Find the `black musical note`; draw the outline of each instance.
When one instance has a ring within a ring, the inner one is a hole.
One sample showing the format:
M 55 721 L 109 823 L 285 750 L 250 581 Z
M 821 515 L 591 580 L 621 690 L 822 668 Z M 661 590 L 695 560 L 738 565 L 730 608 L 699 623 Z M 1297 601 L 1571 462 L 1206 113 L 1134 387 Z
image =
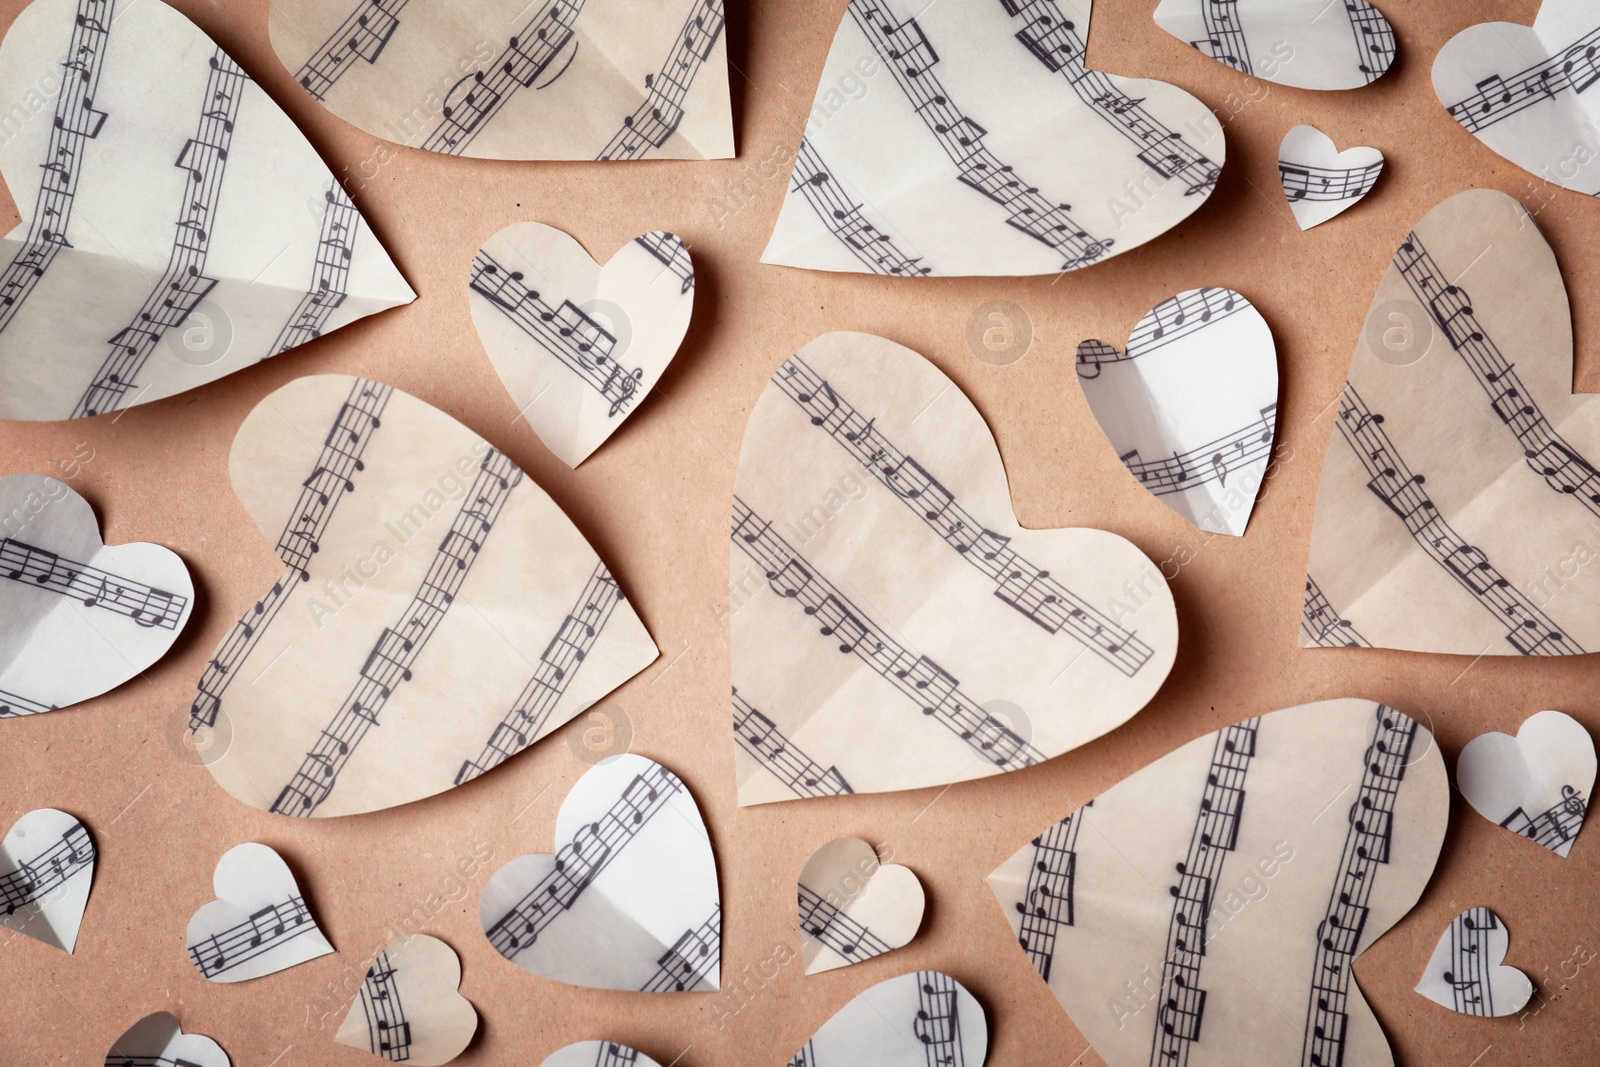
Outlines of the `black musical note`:
M 1373 647 L 1350 622 L 1338 614 L 1315 581 L 1308 575 L 1306 581 L 1306 598 L 1304 603 L 1301 630 L 1307 644 L 1318 647 Z
M 718 905 L 713 908 L 712 916 L 700 926 L 685 931 L 659 959 L 657 969 L 639 989 L 646 992 L 692 992 L 701 989 L 710 973 L 720 963 L 721 913 Z
M 803 137 L 793 174 L 794 185 L 790 191 L 801 193 L 826 227 L 873 273 L 895 276 L 926 276 L 934 273 L 932 269 L 922 264 L 921 257 L 913 257 L 901 250 L 893 237 L 883 229 L 867 220 L 864 205 L 853 201 L 833 176 L 808 138 Z
M 1076 880 L 1076 843 L 1085 808 L 1093 805 L 1092 800 L 1032 840 L 1033 854 L 1023 899 L 1015 905 L 1020 915 L 1019 942 L 1029 960 L 1048 984 L 1055 953 L 1057 936 L 1061 927 L 1074 926 L 1074 896 Z
M 398 17 L 409 0 L 360 0 L 356 7 L 323 43 L 319 45 L 295 74 L 296 80 L 318 100 L 323 100 L 342 76 L 360 59 L 374 65 L 399 27 Z
M 1446 107 L 1450 114 L 1469 132 L 1477 134 L 1545 101 L 1553 101 L 1560 92 L 1580 95 L 1600 81 L 1600 27 L 1596 27 L 1567 46 L 1556 51 L 1550 58 L 1519 71 L 1504 75 L 1494 74 L 1476 83 L 1474 94 Z
M 683 27 L 675 40 L 674 46 L 658 72 L 645 78 L 645 98 L 636 110 L 622 120 L 621 127 L 595 158 L 599 160 L 638 159 L 652 149 L 662 147 L 678 128 L 684 116 L 682 105 L 696 75 L 710 55 L 724 28 L 723 0 L 697 0 L 689 10 Z
M 343 304 L 347 296 L 348 282 L 361 216 L 336 179 L 325 194 L 326 205 L 309 287 L 277 336 L 264 359 L 302 345 L 321 336 L 334 311 Z M 406 0 L 387 0 L 402 5 Z

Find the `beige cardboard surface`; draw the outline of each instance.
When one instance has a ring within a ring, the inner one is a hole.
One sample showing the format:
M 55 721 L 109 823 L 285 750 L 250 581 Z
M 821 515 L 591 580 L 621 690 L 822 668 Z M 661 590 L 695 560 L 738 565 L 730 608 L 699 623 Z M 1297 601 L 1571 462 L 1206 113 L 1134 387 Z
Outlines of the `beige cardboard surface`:
M 0 825 L 47 804 L 73 811 L 94 833 L 100 861 L 75 955 L 14 935 L 0 943 L 0 981 L 9 993 L 0 1033 L 8 1063 L 96 1063 L 132 1019 L 163 1009 L 222 1044 L 237 1065 L 358 1067 L 371 1059 L 332 1040 L 373 956 L 399 932 L 429 932 L 453 944 L 483 1026 L 459 1064 L 532 1064 L 569 1042 L 606 1036 L 683 1067 L 779 1067 L 837 1010 L 868 985 L 919 967 L 949 972 L 988 1007 L 993 1067 L 1075 1063 L 1086 1045 L 1018 950 L 983 878 L 1041 827 L 1181 743 L 1255 713 L 1341 695 L 1384 700 L 1420 718 L 1439 738 L 1449 766 L 1469 738 L 1557 707 L 1600 733 L 1600 667 L 1591 656 L 1542 661 L 1296 648 L 1314 496 L 1340 389 L 1373 293 L 1404 233 L 1444 197 L 1475 184 L 1500 188 L 1524 202 L 1555 249 L 1573 301 L 1578 389 L 1600 390 L 1600 264 L 1584 255 L 1600 222 L 1600 203 L 1540 182 L 1479 145 L 1436 104 L 1428 74 L 1434 51 L 1471 21 L 1534 18 L 1535 1 L 1379 0 L 1400 37 L 1400 60 L 1385 78 L 1353 94 L 1313 93 L 1245 80 L 1155 27 L 1152 0 L 1097 4 L 1089 55 L 1095 68 L 1174 81 L 1225 116 L 1230 159 L 1213 199 L 1173 232 L 1111 261 L 1061 278 L 915 281 L 812 273 L 759 264 L 842 3 L 729 2 L 729 55 L 739 159 L 707 163 L 521 164 L 447 159 L 395 148 L 336 120 L 298 90 L 269 48 L 266 0 L 178 0 L 307 129 L 421 298 L 209 386 L 124 413 L 70 424 L 0 424 L 0 473 L 30 471 L 62 478 L 96 507 L 107 542 L 156 541 L 179 551 L 196 578 L 197 610 L 169 656 L 131 684 L 70 710 L 0 725 Z M 1176 669 L 1150 706 L 1115 732 L 1041 767 L 949 788 L 737 808 L 729 705 L 727 527 L 734 469 L 747 415 L 771 373 L 807 340 L 833 329 L 870 330 L 927 355 L 973 399 L 996 436 L 1024 526 L 1097 525 L 1131 539 L 1171 574 L 1182 629 Z M 504 451 L 558 502 L 608 563 L 664 652 L 660 661 L 546 742 L 464 787 L 396 810 L 305 824 L 245 808 L 182 748 L 189 702 L 210 650 L 281 569 L 228 485 L 227 456 L 236 428 L 260 398 L 292 378 L 317 372 L 373 375 L 444 409 Z M 1354 974 L 1403 1064 L 1584 1064 L 1600 1056 L 1600 837 L 1581 836 L 1566 861 L 1520 842 L 1456 801 L 1439 869 L 1418 907 L 1358 961 Z M 476 899 L 489 874 L 513 856 L 552 848 L 556 808 L 590 760 L 625 747 L 668 764 L 693 790 L 716 847 L 726 926 L 720 992 L 666 997 L 582 990 L 535 978 L 496 956 L 477 926 Z M 523 218 L 562 227 L 603 260 L 637 234 L 667 228 L 690 244 L 698 270 L 695 313 L 683 349 L 632 418 L 576 473 L 547 451 L 517 415 L 474 334 L 463 279 L 486 238 Z M 1244 538 L 1206 537 L 1137 487 L 1095 425 L 1073 380 L 1076 343 L 1095 336 L 1119 345 L 1143 312 L 1171 294 L 1205 284 L 1244 293 L 1271 323 L 1282 366 L 1278 456 Z M 206 984 L 185 958 L 183 926 L 210 892 L 216 856 L 251 839 L 283 854 L 337 952 L 241 986 Z M 794 879 L 813 849 L 842 833 L 863 836 L 922 877 L 930 903 L 922 934 L 903 951 L 809 979 L 796 946 Z M 1492 907 L 1515 932 L 1506 961 L 1536 980 L 1539 1014 L 1498 1020 L 1459 1018 L 1411 992 L 1443 928 L 1473 905 Z M 1302 235 L 1281 198 L 1275 156 L 1285 131 L 1311 121 L 1341 144 L 1372 144 L 1389 160 L 1379 189 L 1333 224 Z M 50 122 L 44 102 L 0 100 L 0 137 L 20 122 Z M 23 5 L 0 0 L 0 27 Z

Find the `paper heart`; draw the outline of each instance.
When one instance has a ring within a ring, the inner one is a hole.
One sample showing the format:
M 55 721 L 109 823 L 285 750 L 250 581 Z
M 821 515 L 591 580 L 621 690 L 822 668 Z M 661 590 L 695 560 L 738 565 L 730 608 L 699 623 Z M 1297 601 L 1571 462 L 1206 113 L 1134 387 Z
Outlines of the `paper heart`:
M 392 1061 L 404 1061 L 422 1067 L 438 1067 L 458 1057 L 472 1040 L 479 1022 L 475 1008 L 459 991 L 461 972 L 459 959 L 447 944 L 426 934 L 407 934 L 393 942 L 375 959 L 349 1012 L 335 1037 L 338 1042 Z
M 582 776 L 563 802 L 555 824 L 555 854 L 523 855 L 500 867 L 486 886 L 479 904 L 479 921 L 495 950 L 530 973 L 591 988 L 665 992 L 715 990 L 719 988 L 721 917 L 715 860 L 701 815 L 686 786 L 671 772 L 643 756 L 623 754 L 601 762 Z
M 41 475 L 21 474 L 0 479 L 0 719 L 56 711 L 104 693 L 135 677 L 165 655 L 188 620 L 195 598 L 184 562 L 173 551 L 150 543 L 105 546 L 92 507 L 65 483 Z
M 1594 741 L 1580 722 L 1561 712 L 1547 709 L 1525 719 L 1514 738 L 1496 731 L 1475 737 L 1463 749 L 1457 763 L 1457 784 L 1464 798 L 1480 815 L 1566 858 L 1583 823 L 1588 798 L 1592 795 L 1597 769 Z
M 210 982 L 231 983 L 266 976 L 334 951 L 313 918 L 291 871 L 276 851 L 261 843 L 245 843 L 232 848 L 220 858 L 212 878 L 216 898 L 200 908 L 189 920 L 186 938 L 190 963 Z
M 1171 1063 L 1393 1065 L 1387 1040 L 1352 976 L 1351 962 L 1412 908 L 1432 874 L 1447 827 L 1451 797 L 1443 761 L 1431 733 L 1401 712 L 1367 701 L 1344 698 L 1273 712 L 1203 736 L 1136 772 L 1041 833 L 990 875 L 988 880 L 1027 959 L 1109 1067 Z
M 915 872 L 901 865 L 881 865 L 874 847 L 857 837 L 840 837 L 819 848 L 804 865 L 799 878 L 800 927 L 807 974 L 815 974 L 860 962 L 904 946 L 915 937 L 923 918 L 925 902 L 924 890 Z
M 883 981 L 865 990 L 827 1021 L 790 1060 L 790 1067 L 868 1067 L 920 1067 L 949 1064 L 964 1067 L 983 1067 L 987 1057 L 988 1033 L 983 1007 L 958 981 L 938 971 L 919 971 Z
M 1085 67 L 1091 0 L 1007 0 L 1003 3 L 937 5 L 898 0 L 851 0 L 826 61 L 784 204 L 762 261 L 814 269 L 909 276 L 1053 274 L 1083 267 L 1149 242 L 1191 215 L 1213 192 L 1226 154 L 1222 127 L 1202 102 L 1166 82 L 1118 77 Z
M 1339 152 L 1332 139 L 1312 125 L 1296 125 L 1285 135 L 1278 154 L 1280 181 L 1296 221 L 1303 231 L 1332 219 L 1365 197 L 1379 179 L 1384 161 L 1382 153 L 1372 147 L 1358 146 Z
M 1500 1017 L 1516 1013 L 1526 1005 L 1533 992 L 1532 982 L 1524 972 L 1503 964 L 1509 941 L 1509 934 L 1503 922 L 1489 908 L 1473 907 L 1454 919 L 1441 937 L 1415 990 L 1432 1001 L 1459 1013 L 1474 1016 Z
M 1590 195 L 1600 195 L 1600 151 L 1594 147 L 1600 138 L 1600 107 L 1588 91 L 1600 78 L 1600 20 L 1588 0 L 1544 0 L 1532 27 L 1506 22 L 1487 22 L 1467 27 L 1445 44 L 1433 61 L 1432 78 L 1437 97 L 1459 124 L 1499 155 L 1549 182 Z
M 1170 592 L 1156 566 L 1120 536 L 1093 529 L 1024 530 L 1015 520 L 1000 455 L 981 416 L 958 387 L 921 355 L 873 334 L 833 333 L 814 340 L 776 371 L 752 412 L 742 447 L 731 526 L 732 680 L 739 800 L 744 805 L 801 797 L 907 789 L 984 777 L 1032 765 L 1097 738 L 1134 715 L 1160 687 L 1176 655 L 1177 621 Z M 1055 684 L 1070 666 L 1072 685 Z
M 1287 86 L 1317 90 L 1351 89 L 1368 84 L 1387 73 L 1397 53 L 1394 31 L 1380 11 L 1364 0 L 1177 0 L 1162 0 L 1153 14 L 1156 25 L 1206 55 L 1242 73 Z
M 30 811 L 17 820 L 0 844 L 0 925 L 68 952 L 73 952 L 93 880 L 96 850 L 87 829 L 78 819 L 62 811 L 47 808 Z
M 65 420 L 143 404 L 196 387 L 416 297 L 333 175 L 286 115 L 206 33 L 166 4 L 105 0 L 34 0 L 17 18 L 0 45 L 0 99 L 17 102 L 18 129 L 0 144 L 0 167 L 16 196 L 23 223 L 0 244 L 0 418 Z
M 1277 359 L 1271 329 L 1246 297 L 1225 288 L 1188 290 L 1157 305 L 1136 324 L 1124 353 L 1101 340 L 1082 341 L 1077 350 L 1077 376 L 1092 413 L 1129 472 L 1151 493 L 1200 529 L 1237 536 L 1243 535 L 1272 454 L 1278 392 Z
M 211 772 L 228 792 L 249 805 L 296 817 L 342 815 L 376 810 L 431 796 L 473 779 L 543 737 L 655 660 L 658 650 L 605 566 L 561 509 L 506 456 L 443 412 L 381 383 L 340 376 L 298 378 L 263 400 L 243 423 L 234 442 L 229 470 L 240 499 L 288 569 L 224 639 L 201 678 L 189 723 Z
M 627 1046 L 612 1042 L 586 1041 L 569 1045 L 558 1050 L 543 1061 L 540 1067 L 662 1067 L 656 1060 Z
M 688 328 L 694 297 L 695 265 L 679 237 L 659 230 L 632 240 L 601 267 L 574 238 L 553 227 L 527 221 L 499 231 L 475 257 L 470 282 L 472 318 L 496 370 L 522 415 L 548 448 L 571 467 L 576 467 L 616 431 L 654 386 L 677 351 Z
M 106 1056 L 105 1067 L 144 1067 L 149 1064 L 158 1067 L 181 1064 L 187 1067 L 231 1067 L 231 1061 L 223 1049 L 212 1039 L 202 1034 L 185 1034 L 178 1019 L 166 1012 L 158 1012 L 145 1017 L 131 1027 L 113 1043 Z

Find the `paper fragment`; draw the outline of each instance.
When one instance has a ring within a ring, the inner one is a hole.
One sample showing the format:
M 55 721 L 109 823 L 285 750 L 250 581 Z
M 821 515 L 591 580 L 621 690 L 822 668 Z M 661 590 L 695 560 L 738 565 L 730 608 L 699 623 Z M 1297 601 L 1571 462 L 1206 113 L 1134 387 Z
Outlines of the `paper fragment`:
M 1162 0 L 1153 14 L 1156 25 L 1204 54 L 1239 72 L 1279 84 L 1313 90 L 1340 90 L 1366 86 L 1387 72 L 1396 57 L 1396 39 L 1392 28 L 1379 10 L 1364 0 Z
M 922 885 L 914 872 L 901 865 L 880 865 L 875 848 L 857 837 L 840 837 L 823 845 L 808 859 L 799 877 L 800 932 L 807 974 L 815 974 L 860 962 L 904 946 L 915 937 L 923 918 L 925 899 Z
M 958 981 L 938 971 L 919 971 L 883 981 L 865 990 L 827 1021 L 790 1060 L 790 1067 L 926 1067 L 931 1064 L 983 1067 L 988 1053 L 988 1033 L 983 1007 Z
M 1566 858 L 1583 824 L 1596 777 L 1597 765 L 1594 741 L 1581 723 L 1560 711 L 1546 710 L 1525 719 L 1514 738 L 1495 731 L 1475 737 L 1463 749 L 1457 763 L 1457 784 L 1464 798 L 1480 815 Z
M 231 1061 L 222 1048 L 212 1039 L 201 1034 L 185 1034 L 178 1019 L 166 1012 L 158 1012 L 141 1019 L 115 1041 L 106 1056 L 105 1067 L 194 1067 L 231 1067 Z
M 220 858 L 212 878 L 216 898 L 203 906 L 189 920 L 186 938 L 189 960 L 202 977 L 212 982 L 233 983 L 265 976 L 335 951 L 317 925 L 291 871 L 276 851 L 260 843 L 244 843 L 231 849 Z
M 97 852 L 87 828 L 76 817 L 53 808 L 33 810 L 19 817 L 0 844 L 0 925 L 72 954 L 90 892 Z
M 1302 230 L 1307 230 L 1333 218 L 1364 198 L 1377 182 L 1383 167 L 1383 154 L 1372 147 L 1358 146 L 1339 152 L 1333 141 L 1313 125 L 1297 125 L 1288 132 L 1280 146 L 1278 163 L 1281 184 L 1295 219 Z
M 458 1057 L 471 1042 L 479 1024 L 475 1008 L 458 991 L 461 978 L 460 962 L 453 950 L 441 940 L 424 934 L 407 934 L 395 940 L 375 959 L 335 1040 L 388 1061 L 402 1061 L 421 1067 L 438 1067 Z
M 1533 986 L 1527 975 L 1518 969 L 1502 965 L 1509 943 L 1509 934 L 1502 920 L 1489 908 L 1474 906 L 1454 919 L 1441 937 L 1416 988 L 1419 994 L 1460 1014 L 1483 1017 L 1498 1017 L 1514 1014 L 1524 1007 L 1532 996 Z
M 558 1050 L 543 1061 L 540 1067 L 662 1067 L 656 1060 L 625 1045 L 613 1042 L 595 1041 L 585 1041 L 566 1046 Z

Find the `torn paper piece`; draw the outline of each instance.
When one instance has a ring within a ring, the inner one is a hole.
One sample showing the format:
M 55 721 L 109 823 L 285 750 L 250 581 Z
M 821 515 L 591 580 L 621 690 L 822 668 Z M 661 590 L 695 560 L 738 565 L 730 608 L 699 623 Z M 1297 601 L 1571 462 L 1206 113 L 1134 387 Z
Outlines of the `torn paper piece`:
M 291 871 L 276 851 L 260 843 L 244 843 L 231 849 L 220 858 L 212 879 L 216 898 L 199 909 L 190 920 L 186 931 L 190 963 L 210 982 L 231 983 L 265 976 L 335 951 L 317 926 Z
M 1243 74 L 1292 87 L 1316 90 L 1353 89 L 1369 84 L 1387 72 L 1396 57 L 1395 32 L 1380 11 L 1365 0 L 1162 0 L 1153 14 L 1156 25 L 1206 55 Z
M 114 1042 L 105 1058 L 105 1067 L 226 1067 L 231 1067 L 231 1061 L 222 1048 L 212 1039 L 200 1034 L 185 1034 L 178 1019 L 164 1011 L 144 1017 Z
M 1566 858 L 1584 821 L 1588 797 L 1592 796 L 1597 768 L 1595 745 L 1584 725 L 1560 711 L 1545 710 L 1526 719 L 1513 737 L 1494 731 L 1469 740 L 1457 763 L 1457 785 L 1464 798 L 1480 815 Z
M 881 865 L 874 847 L 859 838 L 841 837 L 822 846 L 808 859 L 799 877 L 799 915 L 806 974 L 815 974 L 860 962 L 904 946 L 916 936 L 923 918 L 925 899 L 922 884 L 912 869 L 899 865 Z
M 74 950 L 93 879 L 97 851 L 87 829 L 76 817 L 53 808 L 33 810 L 19 817 L 0 844 L 0 925 L 72 954 Z
M 461 969 L 457 954 L 444 942 L 424 934 L 406 934 L 389 945 L 371 965 L 347 1017 L 336 1034 L 336 1041 L 389 1061 L 402 1061 L 421 1067 L 440 1067 L 459 1056 L 472 1040 L 478 1026 L 478 1014 L 470 1002 L 459 993 Z
M 865 990 L 832 1017 L 790 1060 L 791 1067 L 924 1067 L 929 1064 L 983 1067 L 988 1052 L 988 1032 L 983 1007 L 958 981 L 938 971 L 920 971 L 883 981 Z
M 561 1048 L 544 1060 L 540 1067 L 662 1067 L 656 1060 L 625 1045 L 607 1041 L 583 1041 Z
M 1502 920 L 1487 907 L 1473 907 L 1456 917 L 1440 938 L 1415 992 L 1460 1014 L 1483 1017 L 1499 1017 L 1514 1014 L 1526 1005 L 1533 993 L 1533 984 L 1524 972 L 1503 964 L 1509 941 L 1509 934 Z
M 1366 196 L 1376 183 L 1383 167 L 1383 154 L 1372 147 L 1358 146 L 1339 152 L 1333 140 L 1312 125 L 1297 125 L 1288 132 L 1280 146 L 1278 163 L 1281 184 L 1295 219 L 1302 230 L 1308 230 L 1339 215 Z

